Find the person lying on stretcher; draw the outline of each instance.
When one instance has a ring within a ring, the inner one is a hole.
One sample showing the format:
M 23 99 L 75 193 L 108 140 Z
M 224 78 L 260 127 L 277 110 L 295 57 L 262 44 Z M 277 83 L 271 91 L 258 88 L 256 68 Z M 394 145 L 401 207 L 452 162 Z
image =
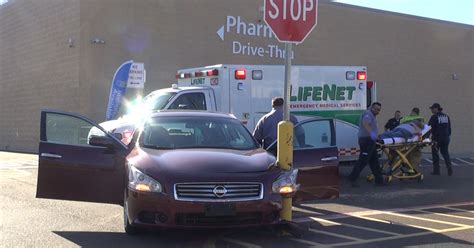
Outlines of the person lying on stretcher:
M 412 138 L 416 135 L 421 135 L 422 131 L 424 127 L 424 123 L 418 120 L 414 120 L 412 121 L 407 123 L 401 124 L 391 131 L 387 131 L 379 135 L 379 140 L 394 138 L 402 138 L 407 139 L 407 140 Z

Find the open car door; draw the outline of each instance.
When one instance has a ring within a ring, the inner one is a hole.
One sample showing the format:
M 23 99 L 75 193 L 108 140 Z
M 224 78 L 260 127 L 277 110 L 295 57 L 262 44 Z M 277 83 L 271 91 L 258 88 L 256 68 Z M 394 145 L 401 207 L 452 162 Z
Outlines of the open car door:
M 38 177 L 36 197 L 43 198 L 121 204 L 123 200 L 125 161 L 128 149 L 120 140 L 105 131 L 102 127 L 88 119 L 79 115 L 56 111 L 41 111 L 41 127 L 40 132 Z
M 293 148 L 293 168 L 298 169 L 297 183 L 301 186 L 295 197 L 296 202 L 331 198 L 335 198 L 339 196 L 339 183 L 338 150 L 335 144 L 336 141 L 334 123 L 333 119 L 309 119 L 299 123 L 294 127 Z M 276 155 L 276 142 L 267 149 Z

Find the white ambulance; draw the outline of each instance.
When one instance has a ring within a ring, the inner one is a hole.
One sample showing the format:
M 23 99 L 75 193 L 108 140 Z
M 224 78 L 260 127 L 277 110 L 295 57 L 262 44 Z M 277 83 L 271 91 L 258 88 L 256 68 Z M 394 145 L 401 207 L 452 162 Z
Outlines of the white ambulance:
M 146 107 L 140 107 L 141 111 L 153 111 L 167 109 L 189 109 L 215 111 L 231 113 L 240 120 L 252 131 L 260 118 L 271 110 L 271 98 L 283 95 L 284 65 L 240 65 L 222 64 L 217 65 L 179 70 L 176 75 L 177 83 L 168 88 L 153 91 L 143 99 Z M 375 84 L 366 80 L 368 70 L 363 66 L 300 66 L 292 65 L 290 108 L 291 113 L 295 115 L 299 121 L 316 117 L 331 126 L 331 133 L 324 132 L 320 133 L 322 142 L 333 142 L 339 148 L 339 161 L 355 161 L 358 155 L 357 126 L 360 115 L 375 98 Z

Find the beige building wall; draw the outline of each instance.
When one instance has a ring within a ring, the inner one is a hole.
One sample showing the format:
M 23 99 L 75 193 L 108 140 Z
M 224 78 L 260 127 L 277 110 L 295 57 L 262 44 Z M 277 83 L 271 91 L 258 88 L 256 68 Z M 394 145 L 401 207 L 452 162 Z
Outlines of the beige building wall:
M 79 1 L 70 0 L 66 1 L 46 1 L 12 0 L 0 6 L 0 150 L 8 150 L 36 152 L 39 139 L 39 130 L 40 110 L 44 108 L 59 109 L 67 111 L 77 111 L 81 97 L 78 91 L 81 87 L 79 79 L 79 48 L 75 47 L 70 47 L 69 38 L 74 46 L 79 36 Z
M 283 45 L 274 38 L 263 36 L 264 30 L 260 26 L 260 36 L 255 35 L 249 27 L 263 25 L 261 7 L 264 1 L 244 0 L 235 1 L 209 0 L 133 0 L 27 1 L 16 0 L 0 8 L 1 102 L 0 125 L 1 136 L 0 149 L 35 151 L 38 139 L 39 108 L 53 108 L 81 113 L 98 121 L 104 120 L 112 76 L 119 65 L 128 60 L 143 62 L 147 71 L 146 93 L 156 89 L 170 86 L 178 69 L 223 63 L 230 64 L 283 64 L 283 59 L 275 56 L 275 48 L 283 49 Z M 474 91 L 473 68 L 473 26 L 458 24 L 343 5 L 323 2 L 319 7 L 318 26 L 304 43 L 295 47 L 295 64 L 340 65 L 367 65 L 369 80 L 377 81 L 378 99 L 383 105 L 383 112 L 379 118 L 380 126 L 398 109 L 407 114 L 413 106 L 419 106 L 427 120 L 430 115 L 428 106 L 438 101 L 453 120 L 452 152 L 456 154 L 473 154 L 472 141 L 474 137 L 474 102 L 471 96 Z M 262 56 L 237 53 L 237 44 L 263 48 L 269 51 Z M 227 20 L 235 21 L 240 17 L 241 25 L 226 27 Z M 71 36 L 75 41 L 75 46 L 70 48 L 67 41 Z M 105 40 L 105 44 L 92 44 L 91 39 Z M 223 26 L 223 40 L 216 32 Z M 21 25 L 7 25 L 5 23 L 24 23 Z M 48 68 L 47 72 L 33 68 Z M 39 37 L 44 37 L 43 41 L 37 44 Z M 30 30 L 24 30 L 23 26 L 30 26 Z M 45 24 L 41 25 L 40 19 L 44 19 Z M 19 73 L 19 64 L 23 71 Z

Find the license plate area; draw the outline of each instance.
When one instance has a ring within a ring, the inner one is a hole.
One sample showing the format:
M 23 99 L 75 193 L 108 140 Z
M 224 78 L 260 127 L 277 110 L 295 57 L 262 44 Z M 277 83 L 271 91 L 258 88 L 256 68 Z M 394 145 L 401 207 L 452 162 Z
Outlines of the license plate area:
M 236 214 L 236 209 L 235 204 L 229 203 L 222 203 L 216 204 L 218 203 L 214 204 L 207 204 L 205 207 L 205 216 L 213 217 L 220 216 L 235 216 Z

